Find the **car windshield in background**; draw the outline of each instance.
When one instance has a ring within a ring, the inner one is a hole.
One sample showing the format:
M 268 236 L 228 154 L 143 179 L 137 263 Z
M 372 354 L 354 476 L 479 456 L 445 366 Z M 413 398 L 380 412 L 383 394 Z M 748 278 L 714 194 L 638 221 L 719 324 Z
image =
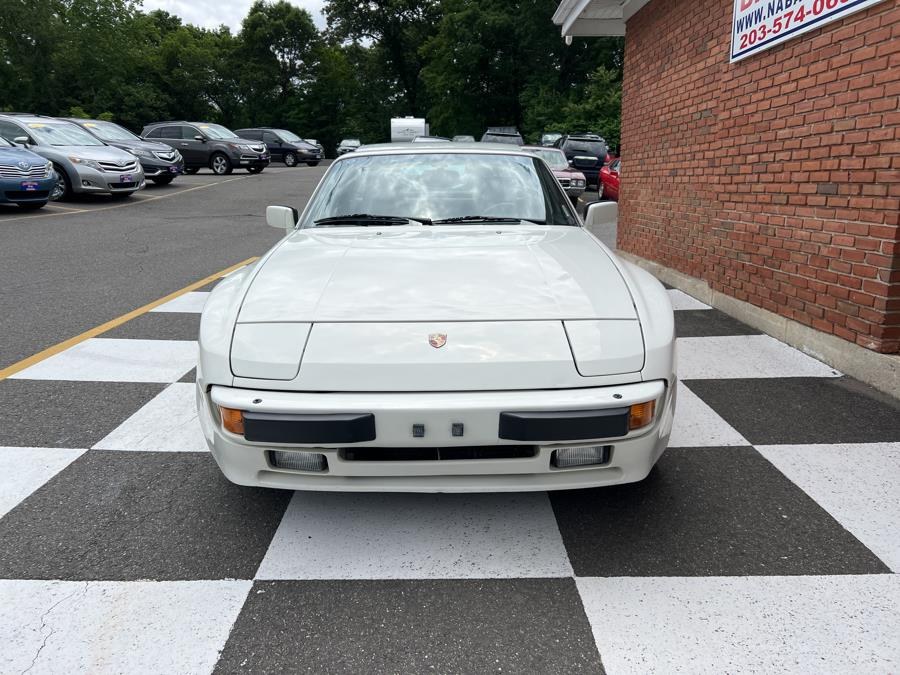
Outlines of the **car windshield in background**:
M 540 157 L 542 159 L 553 169 L 564 169 L 568 167 L 568 162 L 564 154 L 562 151 L 556 150 L 526 149 L 525 149 L 525 150 Z
M 300 137 L 293 133 L 287 130 L 278 129 L 274 131 L 284 142 L 294 143 L 302 141 Z
M 607 152 L 607 147 L 603 142 L 597 141 L 572 139 L 567 144 L 566 149 L 570 151 L 589 156 L 604 158 Z
M 384 224 L 385 218 L 416 219 L 435 222 L 450 219 L 460 219 L 459 224 L 499 221 L 543 223 L 558 225 L 575 225 L 576 221 L 552 173 L 536 158 L 497 154 L 449 153 L 422 153 L 352 156 L 337 162 L 327 174 L 304 218 L 301 227 L 311 227 L 321 219 L 366 214 L 379 216 L 378 225 Z M 340 224 L 353 225 L 353 218 L 349 218 Z
M 0 136 L 0 147 L 13 147 L 14 145 L 13 143 L 4 138 L 4 137 Z
M 202 133 L 213 139 L 224 139 L 237 138 L 237 135 L 232 131 L 220 125 L 214 124 L 206 124 L 204 125 L 198 125 L 198 126 Z
M 346 147 L 361 147 L 361 140 L 352 139 L 350 140 L 345 140 L 341 142 L 341 146 Z
M 516 134 L 508 134 L 486 133 L 482 138 L 482 142 L 502 143 L 516 145 L 522 145 L 523 141 L 520 135 Z
M 27 124 L 29 132 L 43 142 L 55 146 L 104 146 L 103 142 L 77 125 L 69 123 L 56 123 L 36 122 Z
M 120 140 L 132 141 L 141 140 L 137 136 L 120 126 L 110 122 L 99 121 L 101 122 L 86 122 L 82 125 L 103 140 L 111 141 Z

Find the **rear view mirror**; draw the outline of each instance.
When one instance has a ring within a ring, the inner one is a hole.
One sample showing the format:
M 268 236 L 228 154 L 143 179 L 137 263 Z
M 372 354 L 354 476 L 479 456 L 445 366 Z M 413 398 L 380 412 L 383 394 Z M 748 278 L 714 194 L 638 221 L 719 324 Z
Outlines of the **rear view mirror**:
M 16 144 L 26 146 L 30 144 L 30 139 L 26 136 L 14 137 L 13 142 Z
M 294 228 L 299 220 L 299 212 L 295 208 L 284 206 L 271 205 L 266 208 L 266 219 L 269 226 L 279 229 L 290 230 Z

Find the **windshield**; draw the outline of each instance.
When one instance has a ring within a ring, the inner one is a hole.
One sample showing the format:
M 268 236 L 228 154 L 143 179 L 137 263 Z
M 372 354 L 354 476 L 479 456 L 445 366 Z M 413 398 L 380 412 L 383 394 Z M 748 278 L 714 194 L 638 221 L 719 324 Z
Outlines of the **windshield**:
M 282 140 L 291 143 L 295 143 L 303 140 L 299 136 L 287 130 L 277 129 L 275 132 Z
M 69 123 L 56 123 L 36 122 L 27 124 L 29 132 L 41 143 L 56 146 L 104 146 L 103 142 L 77 125 Z
M 360 140 L 356 139 L 346 139 L 341 141 L 340 145 L 344 147 L 357 147 L 361 146 Z
M 551 149 L 524 148 L 526 151 L 536 155 L 543 159 L 552 169 L 564 169 L 568 167 L 568 162 L 563 152 L 559 150 Z
M 236 138 L 237 136 L 234 132 L 218 124 L 200 124 L 196 126 L 201 130 L 202 133 L 211 138 L 216 139 L 225 139 Z
M 435 149 L 434 153 L 423 153 L 351 156 L 336 163 L 326 176 L 306 213 L 301 227 L 312 227 L 317 220 L 352 214 L 371 214 L 380 216 L 434 220 L 480 216 L 506 218 L 559 225 L 575 225 L 576 221 L 553 175 L 536 158 L 498 154 L 450 153 Z
M 600 158 L 604 158 L 607 152 L 607 148 L 604 142 L 590 140 L 570 139 L 566 146 L 566 150 L 570 152 L 591 156 Z
M 141 139 L 126 129 L 114 123 L 102 121 L 96 122 L 83 122 L 82 126 L 86 128 L 100 138 L 107 141 L 121 140 L 132 141 L 140 140 Z
M 502 143 L 522 146 L 524 143 L 520 135 L 506 134 L 486 133 L 481 140 L 484 142 Z
M 562 137 L 562 134 L 558 133 L 544 133 L 541 138 L 542 142 L 548 143 L 552 143 Z

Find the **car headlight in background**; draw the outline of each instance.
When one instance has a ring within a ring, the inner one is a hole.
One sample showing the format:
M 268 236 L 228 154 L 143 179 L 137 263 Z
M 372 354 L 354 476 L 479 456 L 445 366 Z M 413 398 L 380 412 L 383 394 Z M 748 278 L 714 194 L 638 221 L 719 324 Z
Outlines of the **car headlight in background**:
M 69 156 L 68 159 L 75 164 L 87 167 L 92 168 L 98 171 L 104 171 L 100 165 L 97 161 L 89 159 L 85 159 L 74 156 Z
M 152 159 L 154 155 L 150 151 L 143 149 L 137 148 L 129 149 L 128 152 L 138 157 L 142 157 Z
M 44 175 L 47 179 L 48 178 L 52 177 L 54 174 L 53 166 L 51 162 L 48 162 L 44 168 L 45 172 Z
M 578 179 L 574 179 L 571 184 L 575 187 L 584 187 L 585 185 L 585 180 Z

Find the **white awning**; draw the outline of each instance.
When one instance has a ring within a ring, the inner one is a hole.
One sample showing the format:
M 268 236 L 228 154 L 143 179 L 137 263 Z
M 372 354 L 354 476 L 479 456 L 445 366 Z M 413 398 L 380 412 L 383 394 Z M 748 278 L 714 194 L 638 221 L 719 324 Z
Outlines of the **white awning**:
M 649 2 L 649 0 L 562 0 L 553 17 L 553 23 L 560 26 L 563 37 L 580 36 L 625 36 L 625 24 L 628 19 Z

